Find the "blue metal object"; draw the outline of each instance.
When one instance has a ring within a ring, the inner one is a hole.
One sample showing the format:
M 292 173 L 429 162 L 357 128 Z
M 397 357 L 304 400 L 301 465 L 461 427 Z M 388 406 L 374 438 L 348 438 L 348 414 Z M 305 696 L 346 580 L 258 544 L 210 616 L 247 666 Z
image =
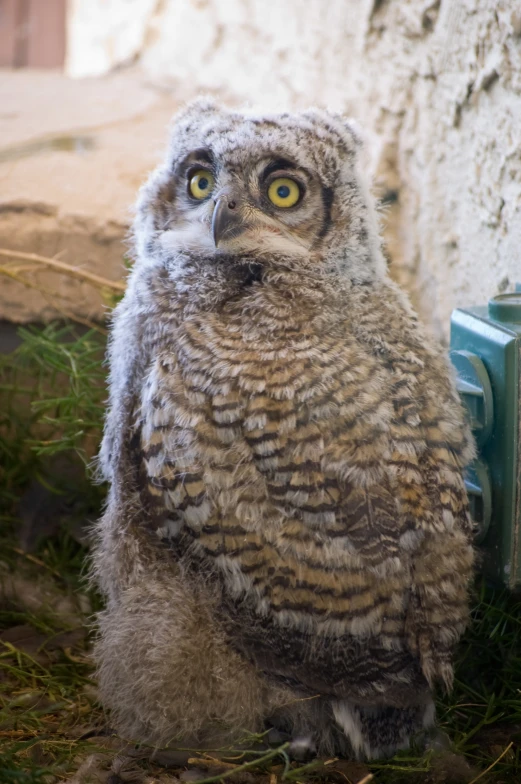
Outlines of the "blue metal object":
M 451 359 L 456 370 L 458 390 L 467 409 L 478 450 L 478 459 L 467 470 L 466 483 L 472 514 L 476 528 L 476 541 L 483 553 L 483 571 L 492 579 L 505 585 L 512 590 L 521 589 L 521 380 L 521 284 L 514 293 L 494 296 L 486 306 L 454 310 L 451 321 Z

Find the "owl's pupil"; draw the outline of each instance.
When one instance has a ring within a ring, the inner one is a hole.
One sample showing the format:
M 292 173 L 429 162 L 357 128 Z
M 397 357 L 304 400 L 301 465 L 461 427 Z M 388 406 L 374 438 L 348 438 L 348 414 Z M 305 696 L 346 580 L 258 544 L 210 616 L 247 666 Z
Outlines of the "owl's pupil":
M 203 190 L 207 189 L 209 182 L 208 184 L 208 180 L 206 177 L 202 177 L 199 181 L 199 183 L 198 184 L 200 189 Z
M 287 198 L 290 194 L 290 190 L 288 186 L 286 185 L 282 185 L 277 188 L 277 194 L 280 198 L 284 199 Z

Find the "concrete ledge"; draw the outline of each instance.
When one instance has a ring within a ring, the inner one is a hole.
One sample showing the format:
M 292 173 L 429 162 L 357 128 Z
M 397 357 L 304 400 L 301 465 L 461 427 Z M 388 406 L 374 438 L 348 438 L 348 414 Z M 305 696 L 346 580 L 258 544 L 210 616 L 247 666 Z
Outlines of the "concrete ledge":
M 166 142 L 168 121 L 179 103 L 172 94 L 159 91 L 147 84 L 142 73 L 132 68 L 104 78 L 72 81 L 54 72 L 0 71 L 0 247 L 54 257 L 113 280 L 124 277 L 125 240 L 138 187 L 159 159 Z M 0 276 L 0 317 L 14 321 L 47 320 L 56 316 L 53 298 Z M 60 306 L 87 318 L 99 318 L 104 311 L 98 295 L 90 286 L 48 272 L 38 272 L 37 284 L 61 294 Z

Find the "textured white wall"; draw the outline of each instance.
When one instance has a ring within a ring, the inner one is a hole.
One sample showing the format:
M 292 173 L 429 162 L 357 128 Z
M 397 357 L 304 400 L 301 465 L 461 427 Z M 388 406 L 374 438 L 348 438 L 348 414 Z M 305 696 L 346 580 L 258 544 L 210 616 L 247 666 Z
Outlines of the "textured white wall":
M 68 0 L 66 71 L 68 75 L 77 78 L 103 75 L 113 68 L 133 61 L 147 44 L 146 38 L 149 19 L 158 5 L 157 0 Z
M 370 166 L 375 174 L 378 192 L 392 202 L 385 215 L 386 234 L 395 276 L 409 288 L 423 315 L 439 334 L 446 333 L 452 307 L 484 301 L 521 278 L 521 5 L 518 0 L 210 0 L 71 0 L 68 71 L 73 75 L 96 74 L 136 57 L 154 82 L 175 85 L 183 99 L 205 90 L 214 91 L 231 100 L 300 106 L 316 103 L 351 113 L 370 132 Z

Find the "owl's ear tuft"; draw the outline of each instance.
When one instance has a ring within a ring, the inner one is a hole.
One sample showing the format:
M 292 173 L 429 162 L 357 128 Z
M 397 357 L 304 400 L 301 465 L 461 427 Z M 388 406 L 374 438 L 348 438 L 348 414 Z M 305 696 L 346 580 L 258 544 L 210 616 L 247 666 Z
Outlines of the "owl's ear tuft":
M 363 145 L 363 135 L 355 121 L 342 115 L 341 113 L 326 109 L 313 108 L 306 111 L 303 116 L 311 121 L 316 127 L 316 131 L 320 135 L 322 129 L 327 133 L 333 133 L 336 138 L 340 137 L 344 151 L 351 158 L 357 159 L 359 150 Z
M 178 111 L 173 117 L 170 124 L 170 139 L 167 151 L 167 163 L 171 168 L 175 166 L 177 160 L 185 155 L 197 146 L 196 142 L 202 129 L 212 124 L 213 118 L 223 114 L 223 108 L 215 100 L 208 96 L 201 96 L 190 102 Z
M 206 119 L 211 116 L 221 113 L 222 109 L 218 102 L 210 96 L 199 96 L 185 105 L 173 116 L 171 124 L 173 128 L 180 125 L 184 126 L 200 118 Z
M 333 121 L 337 128 L 354 146 L 357 150 L 363 147 L 365 142 L 365 137 L 361 127 L 360 126 L 357 121 L 340 113 L 329 110 L 326 113 Z
M 191 101 L 187 104 L 187 108 L 196 110 L 202 114 L 211 114 L 218 113 L 222 110 L 220 105 L 211 95 L 201 95 Z
M 363 131 L 361 127 L 356 120 L 339 115 L 341 121 L 344 128 L 351 136 L 357 147 L 360 148 L 365 145 L 365 136 Z

